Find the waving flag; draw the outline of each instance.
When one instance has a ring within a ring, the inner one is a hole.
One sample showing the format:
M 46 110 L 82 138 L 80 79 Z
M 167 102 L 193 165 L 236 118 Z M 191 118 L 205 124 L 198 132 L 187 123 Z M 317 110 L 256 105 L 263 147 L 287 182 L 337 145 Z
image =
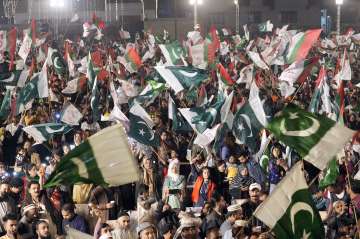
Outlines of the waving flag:
M 54 136 L 52 135 L 59 134 L 65 134 L 69 132 L 69 131 L 73 129 L 69 126 L 65 124 L 57 123 L 48 123 L 44 124 L 41 124 L 33 125 L 23 128 L 24 131 L 33 138 L 36 142 L 40 143 L 48 140 Z
M 322 30 L 323 29 L 313 29 L 305 32 L 301 32 L 292 37 L 287 54 L 286 58 L 288 64 L 305 59 L 313 45 L 318 39 Z
M 138 53 L 135 48 L 131 47 L 125 55 L 126 64 L 125 65 L 126 69 L 131 73 L 137 72 L 137 71 L 140 67 L 142 65 L 142 61 Z
M 302 167 L 302 163 L 298 161 L 292 168 L 280 182 L 269 197 L 254 211 L 254 216 L 266 224 L 275 233 L 276 238 L 283 239 L 291 238 L 295 239 L 314 238 L 325 239 L 325 231 L 319 214 L 314 204 L 312 197 L 305 179 Z
M 228 86 L 232 86 L 235 82 L 231 77 L 227 71 L 220 62 L 217 66 L 219 73 L 220 79 Z
M 185 56 L 185 52 L 182 48 L 180 44 L 176 41 L 173 42 L 169 44 L 163 44 L 159 45 L 159 47 L 161 50 L 165 58 L 167 63 L 170 65 L 183 65 L 183 61 L 182 60 L 183 56 Z
M 106 128 L 91 136 L 81 144 L 62 158 L 60 162 L 48 179 L 44 187 L 47 188 L 53 187 L 57 185 L 71 185 L 79 183 L 93 183 L 97 185 L 110 186 L 117 186 L 134 182 L 139 181 L 139 173 L 138 166 L 129 147 L 127 136 L 120 124 L 116 124 L 116 125 Z
M 325 116 L 317 116 L 291 105 L 287 107 L 283 110 L 281 115 L 275 118 L 269 123 L 267 127 L 274 135 L 278 139 L 297 151 L 303 158 L 322 170 L 327 167 L 328 162 L 344 147 L 345 143 L 350 140 L 354 133 L 353 131 L 336 123 Z

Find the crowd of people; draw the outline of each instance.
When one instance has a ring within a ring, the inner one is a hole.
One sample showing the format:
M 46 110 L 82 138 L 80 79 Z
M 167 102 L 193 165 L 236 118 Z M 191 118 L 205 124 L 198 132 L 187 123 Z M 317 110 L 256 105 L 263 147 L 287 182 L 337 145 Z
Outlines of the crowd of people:
M 27 83 L 31 79 L 31 75 L 41 71 L 45 62 L 48 49 L 57 49 L 64 58 L 72 58 L 74 66 L 74 76 L 68 69 L 64 75 L 55 69 L 55 64 L 49 65 L 46 72 L 50 94 L 49 98 L 36 98 L 21 112 L 17 112 L 16 99 L 20 87 L 12 87 L 10 110 L 2 118 L 0 157 L 0 231 L 5 239 L 25 238 L 49 239 L 68 236 L 122 239 L 149 239 L 160 238 L 169 239 L 226 238 L 276 238 L 271 229 L 253 215 L 257 207 L 266 199 L 295 163 L 303 159 L 283 142 L 278 141 L 264 128 L 257 137 L 255 146 L 240 142 L 231 129 L 221 136 L 217 148 L 212 141 L 206 146 L 194 144 L 194 140 L 198 133 L 192 129 L 174 130 L 173 119 L 169 118 L 170 94 L 178 107 L 191 108 L 202 103 L 206 95 L 215 99 L 221 86 L 220 76 L 211 64 L 203 67 L 209 78 L 194 89 L 187 89 L 177 94 L 166 84 L 156 94 L 142 102 L 137 98 L 142 90 L 154 81 L 154 66 L 169 65 L 167 58 L 159 45 L 172 43 L 167 35 L 156 38 L 149 32 L 136 35 L 134 40 L 120 35 L 113 39 L 103 36 L 100 40 L 92 35 L 71 40 L 60 37 L 56 41 L 50 33 L 38 34 L 38 40 L 45 39 L 41 44 L 33 44 L 25 61 L 17 54 L 15 58 L 16 70 L 29 69 Z M 307 57 L 320 57 L 319 63 L 315 64 L 304 82 L 294 82 L 295 91 L 290 97 L 284 97 L 279 88 L 279 77 L 288 64 L 271 64 L 269 69 L 263 69 L 256 64 L 251 78 L 258 86 L 266 115 L 270 119 L 290 102 L 308 110 L 316 90 L 320 68 L 325 67 L 329 98 L 334 107 L 329 111 L 322 106 L 315 112 L 333 119 L 342 118 L 345 126 L 356 131 L 360 129 L 360 96 L 357 43 L 349 32 L 343 37 L 351 43 L 341 45 L 335 37 L 328 39 L 323 34 L 312 47 Z M 116 104 L 127 117 L 134 100 L 141 104 L 154 123 L 153 131 L 161 137 L 159 146 L 144 145 L 129 136 L 129 145 L 139 166 L 140 181 L 114 187 L 85 183 L 44 188 L 46 181 L 63 157 L 89 137 L 104 128 L 119 122 L 128 130 L 130 122 L 112 120 L 108 117 Z M 326 170 L 321 171 L 304 160 L 305 173 L 316 208 L 321 212 L 327 238 L 359 238 L 360 186 L 357 176 L 360 153 L 360 138 L 357 133 L 336 157 L 337 179 L 323 186 L 319 182 L 327 176 Z M 279 30 L 260 34 L 252 40 L 219 30 L 216 35 L 219 44 L 214 54 L 215 61 L 222 64 L 231 78 L 235 83 L 225 87 L 227 92 L 234 91 L 231 109 L 235 113 L 249 100 L 249 82 L 244 81 L 243 68 L 255 63 L 247 53 L 251 43 L 260 51 L 269 47 L 279 35 Z M 60 122 L 63 110 L 69 102 L 79 110 L 83 116 L 78 125 L 72 125 L 72 130 L 63 134 L 55 134 L 47 141 L 39 142 L 24 131 L 24 127 L 45 123 Z M 342 82 L 344 111 L 340 117 L 334 116 L 339 88 L 335 75 L 339 72 L 344 50 L 347 51 L 352 73 L 352 79 Z M 102 117 L 95 117 L 91 104 L 92 91 L 87 86 L 89 76 L 82 60 L 91 57 L 96 71 L 99 90 L 98 110 Z M 181 63 L 193 68 L 195 60 L 191 48 L 206 41 L 203 29 L 196 28 L 182 45 L 184 52 Z M 135 49 L 142 61 L 133 73 L 120 59 L 126 55 L 130 48 Z M 0 68 L 0 74 L 8 73 L 10 62 L 9 52 L 4 51 Z M 75 93 L 62 93 L 69 81 L 77 78 L 78 87 Z M 4 108 L 7 89 L 6 83 L 0 81 L 3 101 L 0 111 Z M 112 83 L 119 98 L 124 97 L 125 101 L 115 103 L 110 87 Z M 269 139 L 262 151 L 258 154 L 263 136 Z M 64 60 L 66 66 L 70 69 L 69 60 Z M 18 43 L 18 49 L 23 39 L 20 35 Z M 215 41 L 213 35 L 210 44 Z

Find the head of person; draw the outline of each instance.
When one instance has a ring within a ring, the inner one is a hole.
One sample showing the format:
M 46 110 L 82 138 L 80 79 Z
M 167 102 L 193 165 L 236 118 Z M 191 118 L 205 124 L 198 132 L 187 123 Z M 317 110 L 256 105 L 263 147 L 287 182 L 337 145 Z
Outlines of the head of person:
M 240 171 L 240 175 L 243 177 L 247 177 L 249 174 L 248 169 L 245 165 L 244 167 L 242 167 Z
M 340 200 L 336 201 L 333 204 L 334 211 L 336 215 L 342 215 L 346 210 L 347 209 L 344 201 Z
M 49 231 L 49 226 L 48 222 L 47 222 L 43 220 L 39 220 L 36 224 L 35 230 L 37 235 L 37 238 L 40 239 L 47 239 L 51 238 L 50 229 Z
M 210 168 L 206 167 L 204 167 L 203 169 L 202 167 L 201 174 L 204 180 L 210 180 L 210 175 L 211 177 L 210 172 Z
M 35 178 L 37 175 L 37 168 L 36 164 L 32 164 L 34 163 L 30 164 L 29 164 L 26 170 L 27 175 L 32 178 Z
M 38 218 L 38 212 L 37 208 L 34 204 L 31 204 L 27 205 L 23 207 L 21 212 L 23 217 L 24 215 L 29 221 L 33 221 L 34 219 Z
M 347 185 L 346 188 L 346 190 L 352 200 L 354 198 L 358 195 L 360 195 L 360 180 L 351 179 L 351 184 L 350 182 L 351 187 Z
M 207 230 L 206 228 L 206 239 L 220 239 L 222 238 L 220 232 L 219 227 L 215 225 L 214 225 L 211 227 L 208 226 Z
M 170 153 L 171 159 L 177 159 L 178 158 L 178 154 L 175 150 L 171 150 Z
M 6 172 L 6 168 L 4 163 L 2 162 L 0 162 L 0 174 L 4 174 Z
M 162 141 L 166 141 L 168 138 L 168 133 L 164 130 L 163 132 L 162 130 L 160 137 Z
M 168 170 L 168 176 L 171 177 L 175 177 L 179 175 L 180 166 L 177 160 L 172 160 L 174 161 L 170 162 Z
M 6 195 L 10 192 L 10 187 L 9 180 L 10 182 L 9 178 L 6 178 L 6 177 L 0 180 L 0 196 L 2 197 Z
M 243 151 L 238 155 L 238 159 L 241 164 L 243 164 L 247 163 L 248 159 L 248 153 L 247 151 Z
M 40 195 L 40 184 L 36 181 L 30 181 L 28 184 L 28 192 L 32 199 L 33 198 L 38 198 Z
M 225 161 L 221 160 L 216 162 L 217 170 L 221 173 L 225 173 L 226 170 L 226 166 Z
M 225 136 L 224 141 L 224 145 L 229 147 L 233 147 L 235 144 L 236 139 L 235 138 L 233 135 L 234 134 L 229 133 Z
M 152 163 L 151 159 L 145 156 L 144 155 L 143 162 L 143 166 L 145 170 L 148 170 L 152 169 L 153 166 Z
M 65 155 L 67 155 L 70 151 L 71 150 L 69 145 L 68 144 L 64 144 L 62 147 L 63 153 Z
M 159 233 L 160 236 L 161 234 L 164 239 L 172 239 L 174 235 L 176 230 L 175 229 L 174 225 L 171 223 L 166 222 L 165 220 L 161 220 L 158 225 Z
M 15 194 L 19 194 L 22 192 L 23 184 L 23 183 L 21 179 L 22 178 L 14 177 L 10 180 L 10 191 Z
M 120 211 L 118 215 L 117 222 L 121 230 L 122 229 L 130 229 L 130 217 L 128 213 L 123 211 Z
M 219 210 L 221 211 L 225 209 L 226 207 L 226 202 L 224 198 L 224 196 L 219 193 L 215 192 L 212 196 L 212 197 L 211 201 L 212 199 L 214 206 L 214 208 Z
M 139 224 L 136 230 L 138 235 L 138 238 L 141 239 L 154 239 L 157 237 L 156 233 L 157 235 L 156 227 L 152 224 L 149 222 L 143 222 Z
M 236 220 L 240 220 L 242 217 L 242 203 L 238 203 L 236 204 L 235 204 L 228 206 L 227 210 L 228 212 L 226 216 L 227 220 L 232 224 L 235 223 Z
M 259 198 L 261 189 L 261 185 L 257 183 L 252 183 L 249 187 L 250 202 L 251 201 L 256 203 L 259 202 Z
M 82 139 L 82 135 L 80 131 L 79 131 L 75 133 L 74 136 L 74 141 L 75 145 L 79 145 L 81 143 Z
M 180 219 L 180 227 L 178 228 L 174 237 L 176 239 L 182 238 L 183 239 L 197 239 L 198 237 L 198 229 L 201 224 L 201 219 L 192 217 L 187 215 L 181 216 L 183 215 L 179 215 Z
M 280 158 L 281 156 L 281 145 L 279 143 L 275 143 L 271 149 L 272 156 L 275 158 Z
M 138 192 L 139 190 L 139 195 L 145 197 L 145 198 L 149 196 L 149 186 L 145 184 L 140 184 L 139 188 Z
M 67 203 L 63 205 L 61 209 L 61 213 L 64 220 L 72 220 L 75 216 L 75 205 L 72 203 Z
M 204 207 L 203 205 L 201 213 L 205 216 L 209 214 L 210 214 L 210 213 L 212 209 L 212 203 L 210 201 L 207 201 L 204 203 Z
M 8 236 L 9 235 L 14 235 L 14 237 L 17 233 L 17 218 L 16 214 L 10 213 L 8 214 L 6 214 L 3 218 L 3 225 L 5 230 Z
M 100 227 L 99 235 L 99 239 L 110 239 L 112 238 L 111 229 L 110 225 L 106 223 L 102 223 Z

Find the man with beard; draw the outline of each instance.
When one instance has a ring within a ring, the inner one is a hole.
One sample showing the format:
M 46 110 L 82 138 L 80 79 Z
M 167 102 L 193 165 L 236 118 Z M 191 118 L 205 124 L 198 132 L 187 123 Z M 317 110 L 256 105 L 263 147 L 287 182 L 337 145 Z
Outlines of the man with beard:
M 118 215 L 117 224 L 118 222 L 119 228 L 113 231 L 112 232 L 113 239 L 136 239 L 136 232 L 131 229 L 130 224 L 130 217 L 128 213 L 121 211 L 120 211 Z
M 16 216 L 16 208 L 14 200 L 9 196 L 9 184 L 7 180 L 5 179 L 4 179 L 0 181 L 0 218 L 6 217 L 5 216 L 9 213 L 15 213 Z M 0 221 L 1 226 L 0 229 L 0 233 L 5 233 L 5 231 L 3 227 L 4 224 L 3 221 Z
M 46 221 L 42 220 L 39 220 L 36 224 L 35 228 L 36 232 L 36 239 L 51 239 L 51 233 L 50 235 L 49 225 Z
M 84 233 L 89 233 L 88 227 L 88 223 L 86 221 L 83 217 L 75 213 L 75 205 L 71 203 L 67 203 L 62 206 L 61 213 L 63 218 L 62 222 L 63 232 L 65 232 L 65 228 L 68 226 Z
M 260 184 L 256 183 L 254 183 L 249 186 L 249 190 L 250 200 L 249 200 L 245 203 L 242 206 L 244 218 L 246 220 L 250 220 L 251 218 L 250 225 L 250 226 L 255 227 L 258 229 L 257 227 L 261 227 L 264 226 L 261 222 L 254 217 L 252 216 L 258 206 L 261 204 L 260 197 L 261 188 Z
M 33 224 L 34 226 L 38 220 L 38 211 L 35 205 L 33 204 L 29 204 L 22 209 L 22 217 L 19 222 L 18 229 L 18 231 L 22 239 L 30 239 L 34 238 Z
M 0 239 L 15 239 L 20 238 L 20 237 L 17 232 L 17 218 L 16 214 L 12 213 L 8 213 L 10 214 L 5 215 L 2 219 L 6 234 L 4 236 L 0 237 Z

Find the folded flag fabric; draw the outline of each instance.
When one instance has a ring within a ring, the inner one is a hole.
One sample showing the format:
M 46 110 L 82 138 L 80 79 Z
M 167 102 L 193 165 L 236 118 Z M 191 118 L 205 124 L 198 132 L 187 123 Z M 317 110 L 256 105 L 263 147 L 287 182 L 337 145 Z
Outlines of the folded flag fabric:
M 272 32 L 273 28 L 273 25 L 270 20 L 267 21 L 258 25 L 259 31 L 262 32 Z
M 209 77 L 207 71 L 199 69 L 193 67 L 179 66 L 158 66 L 154 67 L 164 81 L 165 80 L 175 92 L 176 94 L 181 91 L 185 89 L 190 89 L 198 86 Z
M 336 159 L 334 159 L 330 161 L 329 166 L 324 176 L 319 182 L 319 188 L 325 188 L 328 186 L 336 183 L 336 180 L 340 173 L 339 171 L 339 167 L 337 164 Z
M 11 110 L 11 90 L 9 89 L 7 89 L 4 97 L 1 104 L 0 111 L 0 118 L 1 120 L 5 120 L 8 117 Z
M 306 238 L 325 238 L 324 228 L 319 213 L 314 204 L 303 173 L 302 162 L 297 162 L 277 186 L 272 193 L 254 212 L 254 216 L 263 222 L 272 229 L 276 236 L 276 238 L 283 239 L 291 238 L 295 239 Z
M 69 103 L 69 104 L 65 106 L 61 114 L 61 121 L 69 125 L 79 125 L 79 122 L 83 116 L 81 113 L 73 104 Z
M 282 111 L 280 116 L 276 117 L 269 123 L 267 127 L 274 135 L 278 139 L 297 151 L 304 159 L 322 170 L 326 168 L 329 162 L 343 147 L 351 138 L 355 132 L 341 125 L 340 125 L 326 117 L 321 115 L 317 116 L 292 105 L 289 105 Z
M 40 124 L 28 126 L 22 129 L 26 132 L 26 133 L 32 137 L 38 143 L 46 141 L 52 138 L 53 135 L 58 134 L 65 134 L 69 132 L 69 131 L 73 129 L 69 126 L 65 124 L 59 123 L 48 123 L 44 124 Z
M 117 186 L 134 182 L 139 180 L 138 166 L 129 147 L 126 134 L 120 124 L 117 124 L 113 126 L 105 128 L 89 138 L 65 156 L 56 167 L 54 171 L 49 177 L 44 187 L 49 188 L 58 185 L 70 185 L 82 183 L 93 183 L 97 185 L 112 186 Z
M 177 131 L 191 131 L 192 129 L 191 127 L 188 123 L 183 117 L 177 108 L 175 103 L 169 94 L 168 116 L 168 118 L 172 120 L 172 130 Z

